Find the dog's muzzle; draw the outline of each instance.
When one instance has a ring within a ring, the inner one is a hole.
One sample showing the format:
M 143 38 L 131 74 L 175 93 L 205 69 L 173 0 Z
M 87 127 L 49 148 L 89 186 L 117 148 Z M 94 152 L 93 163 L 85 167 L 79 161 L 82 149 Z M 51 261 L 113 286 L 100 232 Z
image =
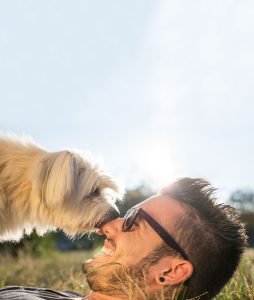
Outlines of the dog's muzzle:
M 116 210 L 112 210 L 106 214 L 103 218 L 103 219 L 96 223 L 95 228 L 100 228 L 108 222 L 119 217 L 120 215 L 120 213 Z

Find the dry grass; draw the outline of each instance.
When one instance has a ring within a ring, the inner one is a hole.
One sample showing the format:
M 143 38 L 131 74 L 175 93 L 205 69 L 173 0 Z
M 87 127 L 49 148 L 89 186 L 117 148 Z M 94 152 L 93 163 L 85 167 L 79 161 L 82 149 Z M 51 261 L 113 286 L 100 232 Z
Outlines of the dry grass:
M 14 258 L 8 255 L 5 255 L 0 258 L 0 283 L 1 287 L 8 285 L 19 285 L 30 286 L 45 287 L 60 290 L 69 290 L 79 292 L 83 294 L 88 290 L 84 276 L 81 270 L 82 261 L 93 254 L 86 252 L 76 251 L 74 252 L 53 253 L 48 257 L 44 257 L 32 258 L 31 255 L 27 255 L 21 252 L 19 253 L 18 257 Z
M 247 250 L 245 255 L 239 267 L 234 276 L 221 292 L 216 298 L 216 300 L 232 300 L 230 299 L 237 300 L 254 300 L 254 250 Z
M 6 254 L 0 257 L 0 286 L 13 285 L 19 285 L 45 287 L 60 290 L 70 290 L 85 294 L 88 292 L 88 288 L 81 270 L 81 262 L 94 254 L 90 252 L 76 251 L 75 252 L 59 253 L 53 253 L 48 257 L 33 258 L 29 255 L 21 252 L 18 257 L 14 258 Z M 241 264 L 231 281 L 216 298 L 216 300 L 254 300 L 254 250 L 247 251 Z

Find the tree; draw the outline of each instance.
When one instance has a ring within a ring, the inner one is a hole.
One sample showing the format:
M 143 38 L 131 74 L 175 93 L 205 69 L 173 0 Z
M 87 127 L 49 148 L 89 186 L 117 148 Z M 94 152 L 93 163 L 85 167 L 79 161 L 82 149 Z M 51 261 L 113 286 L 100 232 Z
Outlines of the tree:
M 232 205 L 236 208 L 242 212 L 254 212 L 254 191 L 250 189 L 245 189 L 241 190 L 237 190 L 232 193 L 229 200 Z
M 246 224 L 246 228 L 249 239 L 248 238 L 248 243 L 250 247 L 254 247 L 254 191 L 250 189 L 247 189 L 243 190 L 236 190 L 236 191 L 232 193 L 229 200 L 232 205 L 233 206 L 241 212 L 241 220 Z
M 117 203 L 117 205 L 120 211 L 122 217 L 126 212 L 127 210 L 141 202 L 146 199 L 150 197 L 154 194 L 151 189 L 147 186 L 143 184 L 134 189 L 130 190 L 127 190 L 124 200 Z

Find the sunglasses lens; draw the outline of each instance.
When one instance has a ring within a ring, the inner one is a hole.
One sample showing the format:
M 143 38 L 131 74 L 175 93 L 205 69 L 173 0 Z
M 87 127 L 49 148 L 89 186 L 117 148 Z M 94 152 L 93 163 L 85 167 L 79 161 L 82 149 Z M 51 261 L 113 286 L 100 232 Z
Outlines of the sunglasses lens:
M 135 220 L 138 210 L 134 209 L 132 209 L 128 211 L 127 212 L 124 218 L 124 222 L 122 227 L 122 231 L 128 231 L 132 226 Z

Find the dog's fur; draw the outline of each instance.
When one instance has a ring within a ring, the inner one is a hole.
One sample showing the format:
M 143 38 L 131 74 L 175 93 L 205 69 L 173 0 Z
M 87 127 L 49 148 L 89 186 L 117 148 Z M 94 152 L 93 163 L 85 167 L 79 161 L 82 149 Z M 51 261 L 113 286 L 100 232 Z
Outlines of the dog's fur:
M 122 196 L 121 188 L 114 180 L 103 171 L 99 164 L 94 162 L 92 157 L 79 151 L 48 152 L 37 145 L 29 138 L 22 138 L 12 135 L 0 134 L 0 240 L 19 240 L 24 233 L 29 234 L 34 227 L 39 235 L 59 227 L 69 235 L 72 236 L 94 230 L 99 223 L 109 219 L 111 214 L 117 211 L 114 201 Z

